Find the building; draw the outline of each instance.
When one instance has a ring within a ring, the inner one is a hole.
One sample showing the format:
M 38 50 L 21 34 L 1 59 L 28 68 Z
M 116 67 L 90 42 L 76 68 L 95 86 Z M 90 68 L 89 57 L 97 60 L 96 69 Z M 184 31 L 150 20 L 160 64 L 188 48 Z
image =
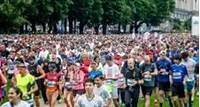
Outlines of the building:
M 182 21 L 185 21 L 189 19 L 193 16 L 198 16 L 199 14 L 199 0 L 175 0 L 175 9 L 173 15 L 172 13 L 172 18 L 174 19 L 178 19 Z

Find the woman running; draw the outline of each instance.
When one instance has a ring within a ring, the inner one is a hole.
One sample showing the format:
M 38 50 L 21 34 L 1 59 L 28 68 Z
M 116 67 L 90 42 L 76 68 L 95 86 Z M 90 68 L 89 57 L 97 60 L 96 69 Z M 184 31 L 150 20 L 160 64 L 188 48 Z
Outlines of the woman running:
M 52 63 L 49 63 L 49 73 L 46 73 L 46 77 L 45 84 L 47 87 L 46 94 L 48 101 L 50 107 L 55 107 L 56 101 L 57 98 L 59 94 L 59 89 L 60 91 L 59 87 L 60 81 L 60 74 L 56 72 L 57 68 L 56 70 L 56 65 L 53 61 Z
M 64 75 L 65 79 L 64 77 L 65 82 L 64 87 L 64 99 L 66 107 L 74 107 L 74 99 L 73 86 L 72 81 L 70 77 L 72 76 L 72 67 L 71 66 L 67 68 L 69 69 L 64 69 L 64 73 L 66 73 Z

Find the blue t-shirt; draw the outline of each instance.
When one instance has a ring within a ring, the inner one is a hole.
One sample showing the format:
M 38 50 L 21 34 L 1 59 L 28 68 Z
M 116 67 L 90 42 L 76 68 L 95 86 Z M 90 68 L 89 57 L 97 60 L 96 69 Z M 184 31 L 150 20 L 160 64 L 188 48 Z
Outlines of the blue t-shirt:
M 199 56 L 193 56 L 192 60 L 193 59 L 196 63 L 199 63 Z
M 184 80 L 184 78 L 187 74 L 187 69 L 185 65 L 181 64 L 177 65 L 179 64 L 174 64 L 171 66 L 171 70 L 170 70 L 172 74 L 172 77 L 173 83 L 182 83 Z
M 180 52 L 177 50 L 172 50 L 168 52 L 167 55 L 168 57 L 172 59 L 174 57 L 180 55 Z
M 171 67 L 171 61 L 167 59 L 159 59 L 156 63 L 156 65 L 159 72 L 161 69 L 165 69 L 167 73 L 168 71 L 169 73 L 169 71 Z M 158 82 L 168 82 L 169 80 L 169 74 L 163 73 L 159 73 L 158 77 L 157 75 Z
M 94 79 L 99 76 L 103 76 L 102 72 L 98 70 L 91 70 L 93 71 L 89 72 L 88 76 L 90 79 Z

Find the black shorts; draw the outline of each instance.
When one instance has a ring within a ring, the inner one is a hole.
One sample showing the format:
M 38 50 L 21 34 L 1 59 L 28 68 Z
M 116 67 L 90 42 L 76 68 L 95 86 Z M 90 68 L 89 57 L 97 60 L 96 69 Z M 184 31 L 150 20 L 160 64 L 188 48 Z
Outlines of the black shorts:
M 165 92 L 169 92 L 170 90 L 170 82 L 159 82 L 158 84 L 159 90 L 163 90 Z
M 178 96 L 180 98 L 184 98 L 185 97 L 184 84 L 182 83 L 173 83 L 172 86 L 172 96 Z
M 151 97 L 152 92 L 154 88 L 154 87 L 145 86 L 141 86 L 143 95 L 145 96 L 146 95 L 150 95 Z

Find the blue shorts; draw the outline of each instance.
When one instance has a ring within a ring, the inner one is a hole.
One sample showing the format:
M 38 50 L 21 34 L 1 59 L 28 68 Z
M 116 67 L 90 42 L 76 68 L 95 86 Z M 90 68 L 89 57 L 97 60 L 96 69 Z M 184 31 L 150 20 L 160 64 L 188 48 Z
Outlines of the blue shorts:
M 193 89 L 195 85 L 195 81 L 186 81 L 187 92 L 188 91 L 192 91 L 192 89 Z

